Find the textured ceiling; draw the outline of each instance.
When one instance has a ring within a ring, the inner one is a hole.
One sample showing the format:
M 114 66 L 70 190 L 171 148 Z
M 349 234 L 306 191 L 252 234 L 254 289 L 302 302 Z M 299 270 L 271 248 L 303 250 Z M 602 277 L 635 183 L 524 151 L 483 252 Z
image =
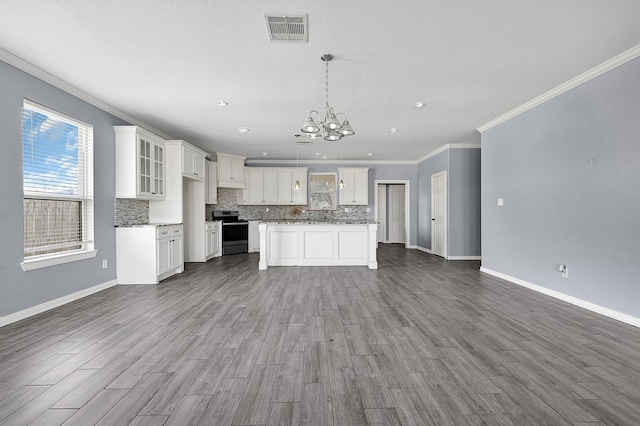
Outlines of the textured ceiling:
M 184 139 L 209 152 L 219 151 L 243 155 L 251 159 L 296 159 L 295 137 L 310 110 L 324 108 L 324 65 L 319 56 L 331 52 L 335 58 L 330 64 L 330 104 L 338 111 L 346 113 L 357 134 L 338 142 L 315 142 L 310 146 L 300 146 L 300 159 L 317 159 L 316 152 L 332 160 L 339 158 L 367 160 L 415 160 L 448 143 L 479 143 L 478 127 L 640 43 L 640 2 L 636 0 L 529 0 L 320 1 L 111 0 L 107 2 L 79 0 L 1 0 L 0 5 L 0 47 L 173 138 Z M 309 42 L 271 42 L 267 34 L 264 13 L 308 14 Z M 413 107 L 418 100 L 427 103 L 423 109 Z M 249 127 L 250 133 L 238 133 L 239 127 Z M 230 103 L 225 108 L 217 105 L 219 99 Z M 389 128 L 399 128 L 399 133 L 388 133 Z

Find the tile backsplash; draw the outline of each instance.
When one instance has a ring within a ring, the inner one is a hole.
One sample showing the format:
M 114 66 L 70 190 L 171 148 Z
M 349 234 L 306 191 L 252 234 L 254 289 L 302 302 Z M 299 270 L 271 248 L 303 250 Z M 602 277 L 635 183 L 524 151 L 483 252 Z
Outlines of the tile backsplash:
M 238 210 L 240 218 L 248 220 L 277 219 L 300 219 L 319 220 L 324 218 L 339 220 L 367 220 L 366 206 L 349 206 L 351 212 L 344 212 L 344 208 L 339 208 L 334 211 L 310 211 L 307 206 L 245 206 L 237 204 L 237 190 L 229 188 L 218 188 L 218 205 L 205 205 L 207 220 L 211 220 L 213 210 Z M 149 202 L 145 200 L 123 199 L 115 199 L 115 226 L 125 226 L 145 224 L 149 223 Z M 267 207 L 270 212 L 265 212 Z
M 248 220 L 277 219 L 303 219 L 318 220 L 323 218 L 323 211 L 309 211 L 307 206 L 245 206 L 237 204 L 237 189 L 225 188 L 218 188 L 218 205 L 206 205 L 206 216 L 207 220 L 211 220 L 213 210 L 238 210 L 240 218 Z M 350 212 L 344 212 L 343 208 L 333 211 L 328 211 L 324 213 L 324 217 L 328 219 L 345 220 L 363 220 L 367 219 L 366 206 L 350 206 Z M 267 207 L 270 212 L 265 212 Z M 305 209 L 305 213 L 301 212 Z
M 145 200 L 125 199 L 121 199 L 115 198 L 115 226 L 125 226 L 147 224 L 149 221 L 149 202 Z

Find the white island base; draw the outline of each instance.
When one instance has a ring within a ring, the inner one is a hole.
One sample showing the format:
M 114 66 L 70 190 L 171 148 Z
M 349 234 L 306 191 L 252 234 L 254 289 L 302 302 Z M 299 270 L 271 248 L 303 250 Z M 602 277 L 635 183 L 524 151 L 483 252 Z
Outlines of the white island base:
M 359 265 L 366 266 L 370 269 L 377 269 L 378 265 L 376 257 L 377 244 L 376 239 L 377 223 L 358 224 L 336 223 L 306 223 L 259 223 L 260 241 L 260 253 L 259 270 L 265 270 L 270 266 L 350 266 Z

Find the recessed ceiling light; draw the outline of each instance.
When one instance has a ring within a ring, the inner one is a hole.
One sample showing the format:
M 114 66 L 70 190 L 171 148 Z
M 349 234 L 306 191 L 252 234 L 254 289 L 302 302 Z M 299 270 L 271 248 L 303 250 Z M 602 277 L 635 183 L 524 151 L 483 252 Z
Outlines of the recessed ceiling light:
M 365 155 L 369 156 L 373 156 L 375 154 L 371 153 L 368 153 Z
M 269 154 L 267 152 L 263 152 L 262 154 L 263 156 L 267 156 Z
M 223 106 L 227 106 L 228 104 L 228 102 L 224 101 L 219 101 L 218 100 L 217 105 L 222 107 Z
M 424 102 L 417 102 L 414 104 L 416 108 L 421 108 L 425 106 L 427 104 Z
M 250 130 L 250 129 L 246 127 L 240 127 L 238 130 L 238 131 L 243 133 L 251 131 Z
M 322 153 L 318 152 L 314 155 L 318 156 Z
M 399 130 L 395 128 L 392 128 L 388 130 L 390 133 L 397 133 Z
M 321 158 L 325 159 L 328 158 L 326 156 L 326 155 Z

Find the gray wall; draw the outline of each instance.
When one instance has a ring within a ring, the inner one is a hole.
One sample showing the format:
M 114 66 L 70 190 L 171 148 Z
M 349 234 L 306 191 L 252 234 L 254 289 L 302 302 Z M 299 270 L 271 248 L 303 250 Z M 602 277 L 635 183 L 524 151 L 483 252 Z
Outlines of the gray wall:
M 487 131 L 482 134 L 482 263 L 484 267 L 632 316 L 640 317 L 640 127 L 640 59 L 635 59 Z M 563 279 L 558 271 L 558 264 L 568 264 L 569 278 Z M 496 200 L 504 197 L 504 207 L 496 207 Z
M 114 219 L 115 169 L 114 133 L 111 125 L 127 124 L 120 120 L 34 77 L 0 61 L 0 138 L 3 152 L 0 156 L 0 168 L 2 175 L 0 186 L 0 234 L 2 238 L 0 251 L 0 316 L 5 316 L 115 279 L 115 242 Z M 20 264 L 23 259 L 23 206 L 22 175 L 22 107 L 25 98 L 94 125 L 95 247 L 100 250 L 95 258 L 50 267 L 26 272 L 22 271 Z M 109 269 L 101 269 L 102 259 L 108 259 Z
M 480 200 L 481 186 L 481 148 L 469 148 L 467 149 L 449 149 L 449 158 L 448 184 L 449 190 L 449 256 L 481 256 L 481 204 Z
M 481 252 L 480 233 L 481 226 L 480 219 L 480 148 L 450 148 L 425 160 L 418 164 L 419 217 L 417 238 L 419 246 L 431 250 L 431 175 L 443 171 L 447 171 L 448 209 L 448 234 L 447 256 L 455 257 L 480 256 Z

